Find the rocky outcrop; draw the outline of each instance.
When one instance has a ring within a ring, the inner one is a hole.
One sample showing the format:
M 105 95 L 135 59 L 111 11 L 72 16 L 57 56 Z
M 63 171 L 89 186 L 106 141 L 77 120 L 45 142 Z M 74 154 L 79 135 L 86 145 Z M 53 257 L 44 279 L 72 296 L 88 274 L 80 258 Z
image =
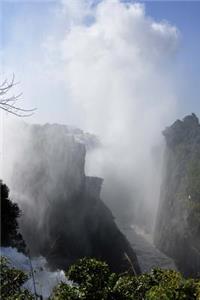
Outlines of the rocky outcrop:
M 198 276 L 200 271 L 200 128 L 199 121 L 195 114 L 187 116 L 182 120 L 177 120 L 173 125 L 169 127 L 163 132 L 166 142 L 165 161 L 163 183 L 161 188 L 160 203 L 157 219 L 155 234 L 155 243 L 159 249 L 174 259 L 179 269 L 187 276 Z
M 13 166 L 12 178 L 10 185 L 13 192 L 13 196 L 18 202 L 23 213 L 20 222 L 20 227 L 24 238 L 32 254 L 37 255 L 41 254 L 45 257 L 52 268 L 60 268 L 65 269 L 79 258 L 84 257 L 95 257 L 107 261 L 113 271 L 123 272 L 131 267 L 130 260 L 132 263 L 137 274 L 140 270 L 135 253 L 124 236 L 117 227 L 111 212 L 105 205 L 100 198 L 100 193 L 103 180 L 100 178 L 86 176 L 84 170 L 85 164 L 86 148 L 93 147 L 97 142 L 94 136 L 86 135 L 81 131 L 77 130 L 70 130 L 67 126 L 53 125 L 25 125 L 22 131 L 24 136 L 21 140 L 22 147 L 15 147 L 20 150 L 16 156 Z M 130 261 L 126 258 L 129 257 Z

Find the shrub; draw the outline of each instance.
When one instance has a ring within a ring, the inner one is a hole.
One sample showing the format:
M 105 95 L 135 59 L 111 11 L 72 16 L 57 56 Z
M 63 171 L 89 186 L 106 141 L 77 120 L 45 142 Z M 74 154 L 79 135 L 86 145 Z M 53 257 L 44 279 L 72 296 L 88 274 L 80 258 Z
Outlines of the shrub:
M 34 299 L 32 295 L 28 292 L 28 290 L 22 288 L 23 285 L 28 278 L 28 276 L 22 271 L 16 269 L 9 266 L 9 263 L 7 259 L 1 256 L 0 261 L 0 291 L 1 299 L 4 300 L 30 300 Z
M 200 300 L 200 281 L 192 279 L 184 279 L 180 273 L 173 270 L 154 269 L 151 273 L 134 276 L 126 274 L 118 275 L 110 272 L 107 264 L 93 259 L 83 259 L 69 269 L 67 275 L 73 282 L 72 287 L 63 283 L 58 286 L 54 291 L 54 293 L 51 299 L 56 300 L 72 299 L 73 300 L 83 299 L 104 300 L 184 300 Z

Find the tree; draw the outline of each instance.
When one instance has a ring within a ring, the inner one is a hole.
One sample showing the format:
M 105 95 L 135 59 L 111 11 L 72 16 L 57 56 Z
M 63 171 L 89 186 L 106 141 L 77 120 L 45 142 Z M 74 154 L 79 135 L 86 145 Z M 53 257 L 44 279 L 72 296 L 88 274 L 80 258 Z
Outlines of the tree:
M 154 269 L 150 273 L 137 276 L 135 276 L 125 273 L 120 275 L 110 272 L 107 264 L 95 259 L 82 259 L 76 264 L 70 267 L 66 275 L 72 282 L 71 286 L 64 283 L 59 284 L 54 290 L 53 295 L 49 298 L 52 300 L 65 300 L 69 299 L 76 300 L 85 300 L 89 299 L 98 300 L 168 300 L 200 300 L 200 280 L 188 279 L 184 279 L 180 273 L 173 270 Z
M 10 246 L 15 247 L 19 250 L 24 251 L 25 251 L 25 243 L 23 239 L 21 234 L 18 231 L 19 226 L 18 224 L 18 220 L 17 220 L 21 213 L 21 212 L 17 204 L 12 202 L 9 198 L 9 190 L 7 186 L 0 181 L 0 196 L 1 218 L 1 246 L 8 247 Z
M 71 266 L 66 274 L 69 279 L 76 284 L 72 286 L 62 283 L 55 288 L 54 293 L 51 299 L 54 300 L 63 300 L 68 299 L 79 300 L 77 299 L 86 300 L 88 299 L 93 300 L 101 300 L 110 299 L 109 296 L 112 292 L 112 289 L 118 277 L 115 273 L 113 279 L 113 273 L 110 272 L 108 265 L 104 262 L 99 261 L 95 259 L 90 259 L 84 258 L 79 260 L 76 264 Z
M 24 109 L 16 104 L 19 100 L 22 94 L 15 95 L 11 95 L 11 97 L 9 94 L 11 90 L 16 84 L 14 74 L 11 80 L 11 81 L 6 80 L 1 84 L 0 85 L 0 109 L 17 116 L 20 117 L 26 117 L 30 116 L 34 113 L 35 109 Z
M 0 260 L 0 291 L 1 299 L 4 300 L 34 300 L 33 294 L 32 296 L 27 289 L 23 289 L 23 285 L 26 281 L 28 278 L 27 274 L 20 270 L 15 269 L 10 266 L 8 261 L 5 257 L 1 257 Z

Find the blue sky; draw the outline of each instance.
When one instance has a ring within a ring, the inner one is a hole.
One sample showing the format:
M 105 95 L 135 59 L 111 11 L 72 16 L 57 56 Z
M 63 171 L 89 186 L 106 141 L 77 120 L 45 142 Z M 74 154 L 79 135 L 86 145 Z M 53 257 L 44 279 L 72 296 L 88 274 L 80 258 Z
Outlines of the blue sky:
M 63 19 L 60 25 L 55 18 L 55 11 L 58 7 L 58 1 L 24 1 L 0 0 L 0 46 L 6 54 L 6 58 L 1 59 L 2 68 L 8 61 L 15 71 L 15 61 L 18 56 L 18 62 L 21 62 L 21 69 L 26 64 L 26 60 L 30 60 L 34 56 L 34 52 L 37 48 L 37 55 L 39 55 L 41 49 L 41 45 L 46 35 L 52 31 L 62 35 L 63 29 Z M 146 4 L 146 14 L 158 21 L 165 20 L 180 29 L 181 37 L 178 54 L 177 53 L 176 62 L 179 70 L 183 75 L 183 83 L 181 87 L 180 97 L 184 97 L 182 111 L 184 113 L 196 112 L 200 117 L 200 106 L 199 102 L 200 88 L 200 60 L 199 56 L 200 50 L 200 1 L 139 1 Z
M 186 82 L 186 97 L 188 100 L 185 99 L 185 112 L 189 111 L 192 109 L 200 114 L 200 98 L 199 100 L 200 92 L 200 37 L 200 1 L 146 1 L 146 7 L 147 13 L 155 18 L 156 20 L 165 19 L 178 27 L 181 33 L 181 41 L 178 58 L 180 66 L 190 79 L 190 82 Z
M 179 29 L 181 34 L 181 38 L 179 50 L 177 58 L 179 65 L 180 71 L 188 75 L 182 87 L 186 90 L 182 93 L 185 96 L 183 110 L 183 114 L 191 112 L 192 110 L 200 116 L 200 1 L 160 1 L 140 1 L 141 3 L 145 3 L 146 9 L 147 14 L 152 17 L 157 21 L 165 20 L 175 26 Z M 127 2 L 134 2 L 132 1 L 124 1 Z M 189 78 L 191 80 L 186 80 Z

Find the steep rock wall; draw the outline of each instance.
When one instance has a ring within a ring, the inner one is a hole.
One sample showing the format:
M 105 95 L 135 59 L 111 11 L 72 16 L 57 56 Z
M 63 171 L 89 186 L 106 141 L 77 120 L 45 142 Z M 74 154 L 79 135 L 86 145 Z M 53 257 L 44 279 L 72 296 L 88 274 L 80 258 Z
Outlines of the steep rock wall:
M 79 258 L 86 256 L 99 258 L 108 262 L 112 270 L 120 272 L 131 268 L 130 263 L 125 257 L 127 253 L 137 274 L 140 270 L 135 253 L 124 236 L 117 227 L 111 212 L 100 199 L 100 193 L 103 179 L 86 176 L 84 171 L 85 163 L 86 148 L 94 146 L 96 142 L 95 138 L 78 130 L 70 130 L 67 126 L 53 125 L 25 125 L 20 130 L 21 135 L 16 139 L 17 133 L 14 128 L 11 135 L 15 137 L 15 155 L 11 153 L 13 149 L 9 149 L 12 163 L 12 167 L 8 169 L 12 175 L 9 184 L 14 199 L 19 205 L 23 212 L 20 222 L 20 227 L 24 238 L 32 254 L 44 256 L 52 268 L 60 268 L 65 269 Z
M 160 250 L 175 259 L 178 268 L 187 276 L 198 276 L 200 272 L 200 127 L 198 118 L 194 114 L 184 117 L 183 121 L 177 120 L 172 126 L 167 128 L 163 133 L 166 141 L 165 161 L 163 183 L 161 188 L 160 203 L 157 219 L 155 234 L 155 243 Z

